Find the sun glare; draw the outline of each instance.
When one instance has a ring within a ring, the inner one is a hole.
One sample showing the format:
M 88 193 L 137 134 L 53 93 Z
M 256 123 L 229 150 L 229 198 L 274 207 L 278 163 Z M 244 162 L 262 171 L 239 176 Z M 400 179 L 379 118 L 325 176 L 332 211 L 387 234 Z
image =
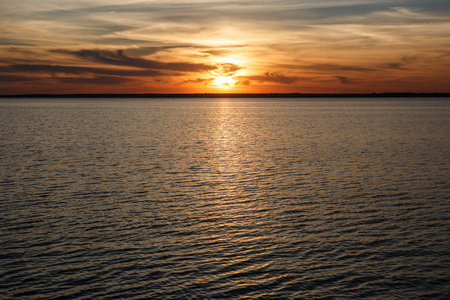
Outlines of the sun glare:
M 214 84 L 220 86 L 224 87 L 228 87 L 234 84 L 235 84 L 235 82 L 231 76 L 226 76 L 228 77 L 218 77 L 214 80 Z

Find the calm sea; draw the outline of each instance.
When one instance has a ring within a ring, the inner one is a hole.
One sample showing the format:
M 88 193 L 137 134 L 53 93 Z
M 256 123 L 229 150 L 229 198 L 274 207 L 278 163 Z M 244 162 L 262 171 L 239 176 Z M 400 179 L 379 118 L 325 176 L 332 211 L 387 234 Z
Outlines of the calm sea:
M 0 105 L 0 299 L 443 299 L 450 299 L 450 98 L 403 99 L 40 99 L 1 99 Z

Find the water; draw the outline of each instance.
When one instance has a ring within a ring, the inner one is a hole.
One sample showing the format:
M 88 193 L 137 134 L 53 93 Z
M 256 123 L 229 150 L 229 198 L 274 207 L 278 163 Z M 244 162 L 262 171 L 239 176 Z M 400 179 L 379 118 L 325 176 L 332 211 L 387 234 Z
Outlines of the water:
M 4 99 L 0 101 L 1 176 L 0 189 L 0 299 L 365 299 L 448 299 L 450 295 L 450 207 L 449 202 L 450 100 L 442 99 L 329 99 L 108 99 L 74 99 L 32 100 Z

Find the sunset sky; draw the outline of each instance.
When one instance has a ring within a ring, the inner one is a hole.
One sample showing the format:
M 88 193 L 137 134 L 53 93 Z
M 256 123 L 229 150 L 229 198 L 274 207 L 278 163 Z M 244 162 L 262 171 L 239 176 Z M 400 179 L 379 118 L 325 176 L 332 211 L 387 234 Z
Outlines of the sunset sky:
M 24 0 L 12 1 L 0 0 L 0 94 L 55 93 L 274 93 L 294 92 L 305 93 L 450 92 L 450 0 L 412 0 L 396 1 L 374 0 L 275 0 L 245 1 L 175 0 L 158 1 L 120 0 Z

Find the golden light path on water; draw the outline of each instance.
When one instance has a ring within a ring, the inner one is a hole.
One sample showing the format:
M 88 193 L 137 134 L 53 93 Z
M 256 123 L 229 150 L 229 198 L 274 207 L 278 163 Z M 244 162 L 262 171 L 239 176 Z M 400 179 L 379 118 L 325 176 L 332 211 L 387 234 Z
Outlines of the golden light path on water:
M 227 226 L 231 228 L 242 227 L 247 228 L 250 224 L 250 217 L 253 203 L 249 199 L 245 197 L 247 183 L 250 183 L 252 174 L 256 173 L 255 159 L 253 151 L 246 152 L 242 151 L 243 137 L 245 133 L 240 131 L 243 128 L 242 123 L 246 117 L 242 114 L 242 110 L 236 109 L 235 104 L 229 100 L 225 99 L 218 102 L 214 118 L 215 125 L 213 138 L 214 152 L 214 162 L 217 169 L 217 173 L 220 189 L 217 190 L 218 198 L 226 199 L 218 208 L 217 214 L 222 216 L 224 220 L 228 220 L 231 222 Z M 248 188 L 252 187 L 248 184 Z

